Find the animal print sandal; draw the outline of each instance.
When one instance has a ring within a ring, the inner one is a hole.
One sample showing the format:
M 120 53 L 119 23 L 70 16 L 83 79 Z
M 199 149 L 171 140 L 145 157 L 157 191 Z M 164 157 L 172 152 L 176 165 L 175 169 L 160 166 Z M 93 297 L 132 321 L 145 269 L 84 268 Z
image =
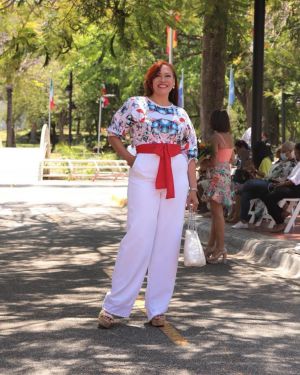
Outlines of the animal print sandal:
M 157 327 L 163 327 L 165 325 L 165 321 L 166 321 L 165 317 L 162 313 L 161 315 L 158 315 L 152 318 L 150 322 L 151 325 Z
M 112 326 L 115 322 L 114 317 L 110 314 L 104 310 L 101 310 L 98 317 L 98 328 L 107 328 L 107 329 L 112 327 Z

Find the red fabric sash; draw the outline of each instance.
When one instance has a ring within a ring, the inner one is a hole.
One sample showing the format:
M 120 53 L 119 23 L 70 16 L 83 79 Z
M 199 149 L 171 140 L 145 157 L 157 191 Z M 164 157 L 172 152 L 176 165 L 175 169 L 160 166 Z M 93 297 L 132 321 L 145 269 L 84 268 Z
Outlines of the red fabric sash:
M 137 153 L 147 153 L 159 155 L 160 159 L 158 171 L 156 179 L 156 189 L 167 189 L 166 199 L 174 198 L 175 196 L 173 176 L 171 164 L 171 158 L 181 153 L 181 149 L 180 145 L 174 144 L 155 143 L 153 144 L 144 144 L 136 146 Z

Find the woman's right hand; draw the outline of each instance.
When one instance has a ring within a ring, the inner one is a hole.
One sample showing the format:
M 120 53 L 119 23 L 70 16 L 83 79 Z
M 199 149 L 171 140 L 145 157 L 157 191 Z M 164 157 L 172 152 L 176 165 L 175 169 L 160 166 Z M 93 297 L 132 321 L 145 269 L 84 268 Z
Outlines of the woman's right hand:
M 122 159 L 126 160 L 127 163 L 131 168 L 134 163 L 136 156 L 132 155 L 124 146 L 121 140 L 116 136 L 109 136 L 109 141 L 111 145 L 115 151 Z
M 126 156 L 126 161 L 129 166 L 132 167 L 135 161 L 136 158 L 137 157 L 131 154 L 129 154 L 127 158 Z
M 249 173 L 251 179 L 252 178 L 256 178 L 257 172 L 256 168 L 252 165 L 248 165 L 243 168 L 245 171 Z

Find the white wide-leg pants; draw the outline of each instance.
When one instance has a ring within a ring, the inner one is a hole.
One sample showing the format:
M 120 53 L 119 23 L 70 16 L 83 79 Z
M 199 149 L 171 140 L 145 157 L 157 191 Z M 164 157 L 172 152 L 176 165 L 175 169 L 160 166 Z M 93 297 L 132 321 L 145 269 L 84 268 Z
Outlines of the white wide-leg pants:
M 140 153 L 137 157 L 130 172 L 128 188 L 128 206 L 127 233 L 121 242 L 113 274 L 111 291 L 107 293 L 103 303 L 103 308 L 110 313 L 122 317 L 128 317 L 136 300 L 146 274 L 147 272 L 147 285 L 145 299 L 145 304 L 149 321 L 155 316 L 166 312 L 174 290 L 180 247 L 188 188 L 187 161 L 183 155 L 179 154 L 171 159 L 175 191 L 175 198 L 165 199 L 166 189 L 155 189 L 155 182 L 160 158 L 154 154 L 144 154 Z

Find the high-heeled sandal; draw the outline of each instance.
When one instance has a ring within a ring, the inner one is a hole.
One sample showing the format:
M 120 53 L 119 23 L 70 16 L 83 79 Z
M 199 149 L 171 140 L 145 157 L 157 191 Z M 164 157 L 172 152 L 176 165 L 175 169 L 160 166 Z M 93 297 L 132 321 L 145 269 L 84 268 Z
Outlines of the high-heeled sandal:
M 224 265 L 227 261 L 227 251 L 224 247 L 224 249 L 217 251 L 210 256 L 210 257 L 206 259 L 207 261 L 207 263 L 214 264 L 222 263 L 223 261 Z M 221 257 L 221 260 L 218 259 Z
M 150 324 L 153 326 L 158 327 L 163 327 L 165 324 L 166 319 L 164 315 L 162 314 L 160 315 L 158 315 L 154 317 L 150 320 Z
M 115 322 L 114 317 L 106 311 L 102 309 L 99 314 L 98 319 L 98 328 L 107 328 L 107 329 L 112 327 L 112 326 Z
M 211 246 L 207 245 L 204 250 L 204 253 L 207 260 L 214 252 L 215 250 L 215 245 L 214 245 Z

